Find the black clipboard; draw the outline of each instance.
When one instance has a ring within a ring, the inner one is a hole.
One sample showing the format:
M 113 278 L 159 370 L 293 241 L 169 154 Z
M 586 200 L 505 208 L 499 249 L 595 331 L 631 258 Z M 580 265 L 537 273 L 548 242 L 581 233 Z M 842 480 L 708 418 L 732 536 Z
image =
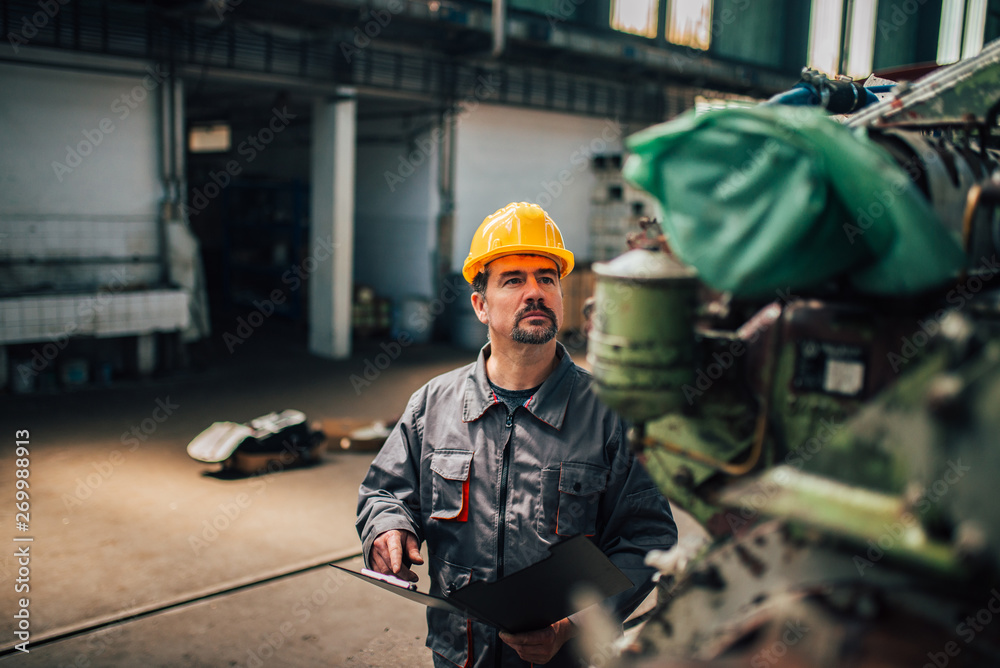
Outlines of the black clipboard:
M 585 586 L 604 598 L 616 595 L 632 587 L 633 583 L 589 539 L 581 535 L 562 542 L 549 549 L 549 556 L 534 564 L 494 582 L 475 581 L 457 590 L 446 597 L 433 596 L 370 577 L 334 564 L 329 565 L 375 586 L 426 606 L 473 618 L 508 632 L 515 633 L 540 629 L 575 612 L 571 598 L 578 587 Z

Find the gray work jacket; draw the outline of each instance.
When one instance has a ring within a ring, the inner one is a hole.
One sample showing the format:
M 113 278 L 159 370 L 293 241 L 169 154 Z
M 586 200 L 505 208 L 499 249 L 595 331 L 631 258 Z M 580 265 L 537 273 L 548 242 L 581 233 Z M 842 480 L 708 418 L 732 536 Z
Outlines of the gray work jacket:
M 634 582 L 634 588 L 608 602 L 622 619 L 650 592 L 652 570 L 642 562 L 649 549 L 667 549 L 676 543 L 676 528 L 667 501 L 628 450 L 622 421 L 596 398 L 589 373 L 575 365 L 563 346 L 558 345 L 559 365 L 531 398 L 511 414 L 491 390 L 486 373 L 487 344 L 476 362 L 431 380 L 411 397 L 404 413 L 375 460 L 360 488 L 357 525 L 367 563 L 375 537 L 391 529 L 409 530 L 428 545 L 430 592 L 439 596 L 474 581 L 493 581 L 547 557 L 549 547 L 573 535 L 586 534 Z M 427 646 L 433 650 L 436 666 L 526 666 L 498 637 L 495 628 L 429 607 Z M 567 648 L 549 665 L 572 665 Z

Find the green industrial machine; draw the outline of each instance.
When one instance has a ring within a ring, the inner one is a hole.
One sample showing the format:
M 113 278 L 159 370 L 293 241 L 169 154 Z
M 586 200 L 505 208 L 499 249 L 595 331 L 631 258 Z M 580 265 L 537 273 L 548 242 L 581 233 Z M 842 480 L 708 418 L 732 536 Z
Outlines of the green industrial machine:
M 600 396 L 632 423 L 630 442 L 666 496 L 705 526 L 708 540 L 682 540 L 674 550 L 647 557 L 659 570 L 659 605 L 621 661 L 629 665 L 810 666 L 1000 666 L 1000 320 L 1000 138 L 996 137 L 1000 97 L 1000 41 L 970 59 L 888 92 L 883 100 L 839 118 L 813 108 L 775 105 L 696 112 L 630 137 L 625 177 L 657 197 L 663 209 L 662 226 L 649 222 L 628 240 L 631 251 L 599 265 L 587 352 Z

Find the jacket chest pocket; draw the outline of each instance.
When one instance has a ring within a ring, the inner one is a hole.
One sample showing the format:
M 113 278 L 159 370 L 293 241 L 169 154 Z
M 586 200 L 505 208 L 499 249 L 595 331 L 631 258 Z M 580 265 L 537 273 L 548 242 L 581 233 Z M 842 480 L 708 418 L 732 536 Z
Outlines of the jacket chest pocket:
M 469 451 L 446 450 L 434 452 L 431 456 L 432 486 L 431 519 L 457 521 L 468 521 L 469 482 L 473 453 Z
M 541 473 L 541 489 L 537 528 L 540 535 L 574 536 L 581 534 L 591 536 L 596 533 L 599 504 L 607 483 L 608 469 L 591 464 L 574 462 L 562 462 L 559 467 L 543 469 Z

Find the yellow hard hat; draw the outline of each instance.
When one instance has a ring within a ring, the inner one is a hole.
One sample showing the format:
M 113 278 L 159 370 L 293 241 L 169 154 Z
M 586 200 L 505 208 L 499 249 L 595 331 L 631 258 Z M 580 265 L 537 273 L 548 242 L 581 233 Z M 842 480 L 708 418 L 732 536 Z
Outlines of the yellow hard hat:
M 486 218 L 476 231 L 470 246 L 470 252 L 463 266 L 463 275 L 469 284 L 488 263 L 502 256 L 518 254 L 547 256 L 554 260 L 560 268 L 560 279 L 569 274 L 575 265 L 573 253 L 565 249 L 561 233 L 555 223 L 541 207 L 536 204 L 521 202 L 509 204 Z

